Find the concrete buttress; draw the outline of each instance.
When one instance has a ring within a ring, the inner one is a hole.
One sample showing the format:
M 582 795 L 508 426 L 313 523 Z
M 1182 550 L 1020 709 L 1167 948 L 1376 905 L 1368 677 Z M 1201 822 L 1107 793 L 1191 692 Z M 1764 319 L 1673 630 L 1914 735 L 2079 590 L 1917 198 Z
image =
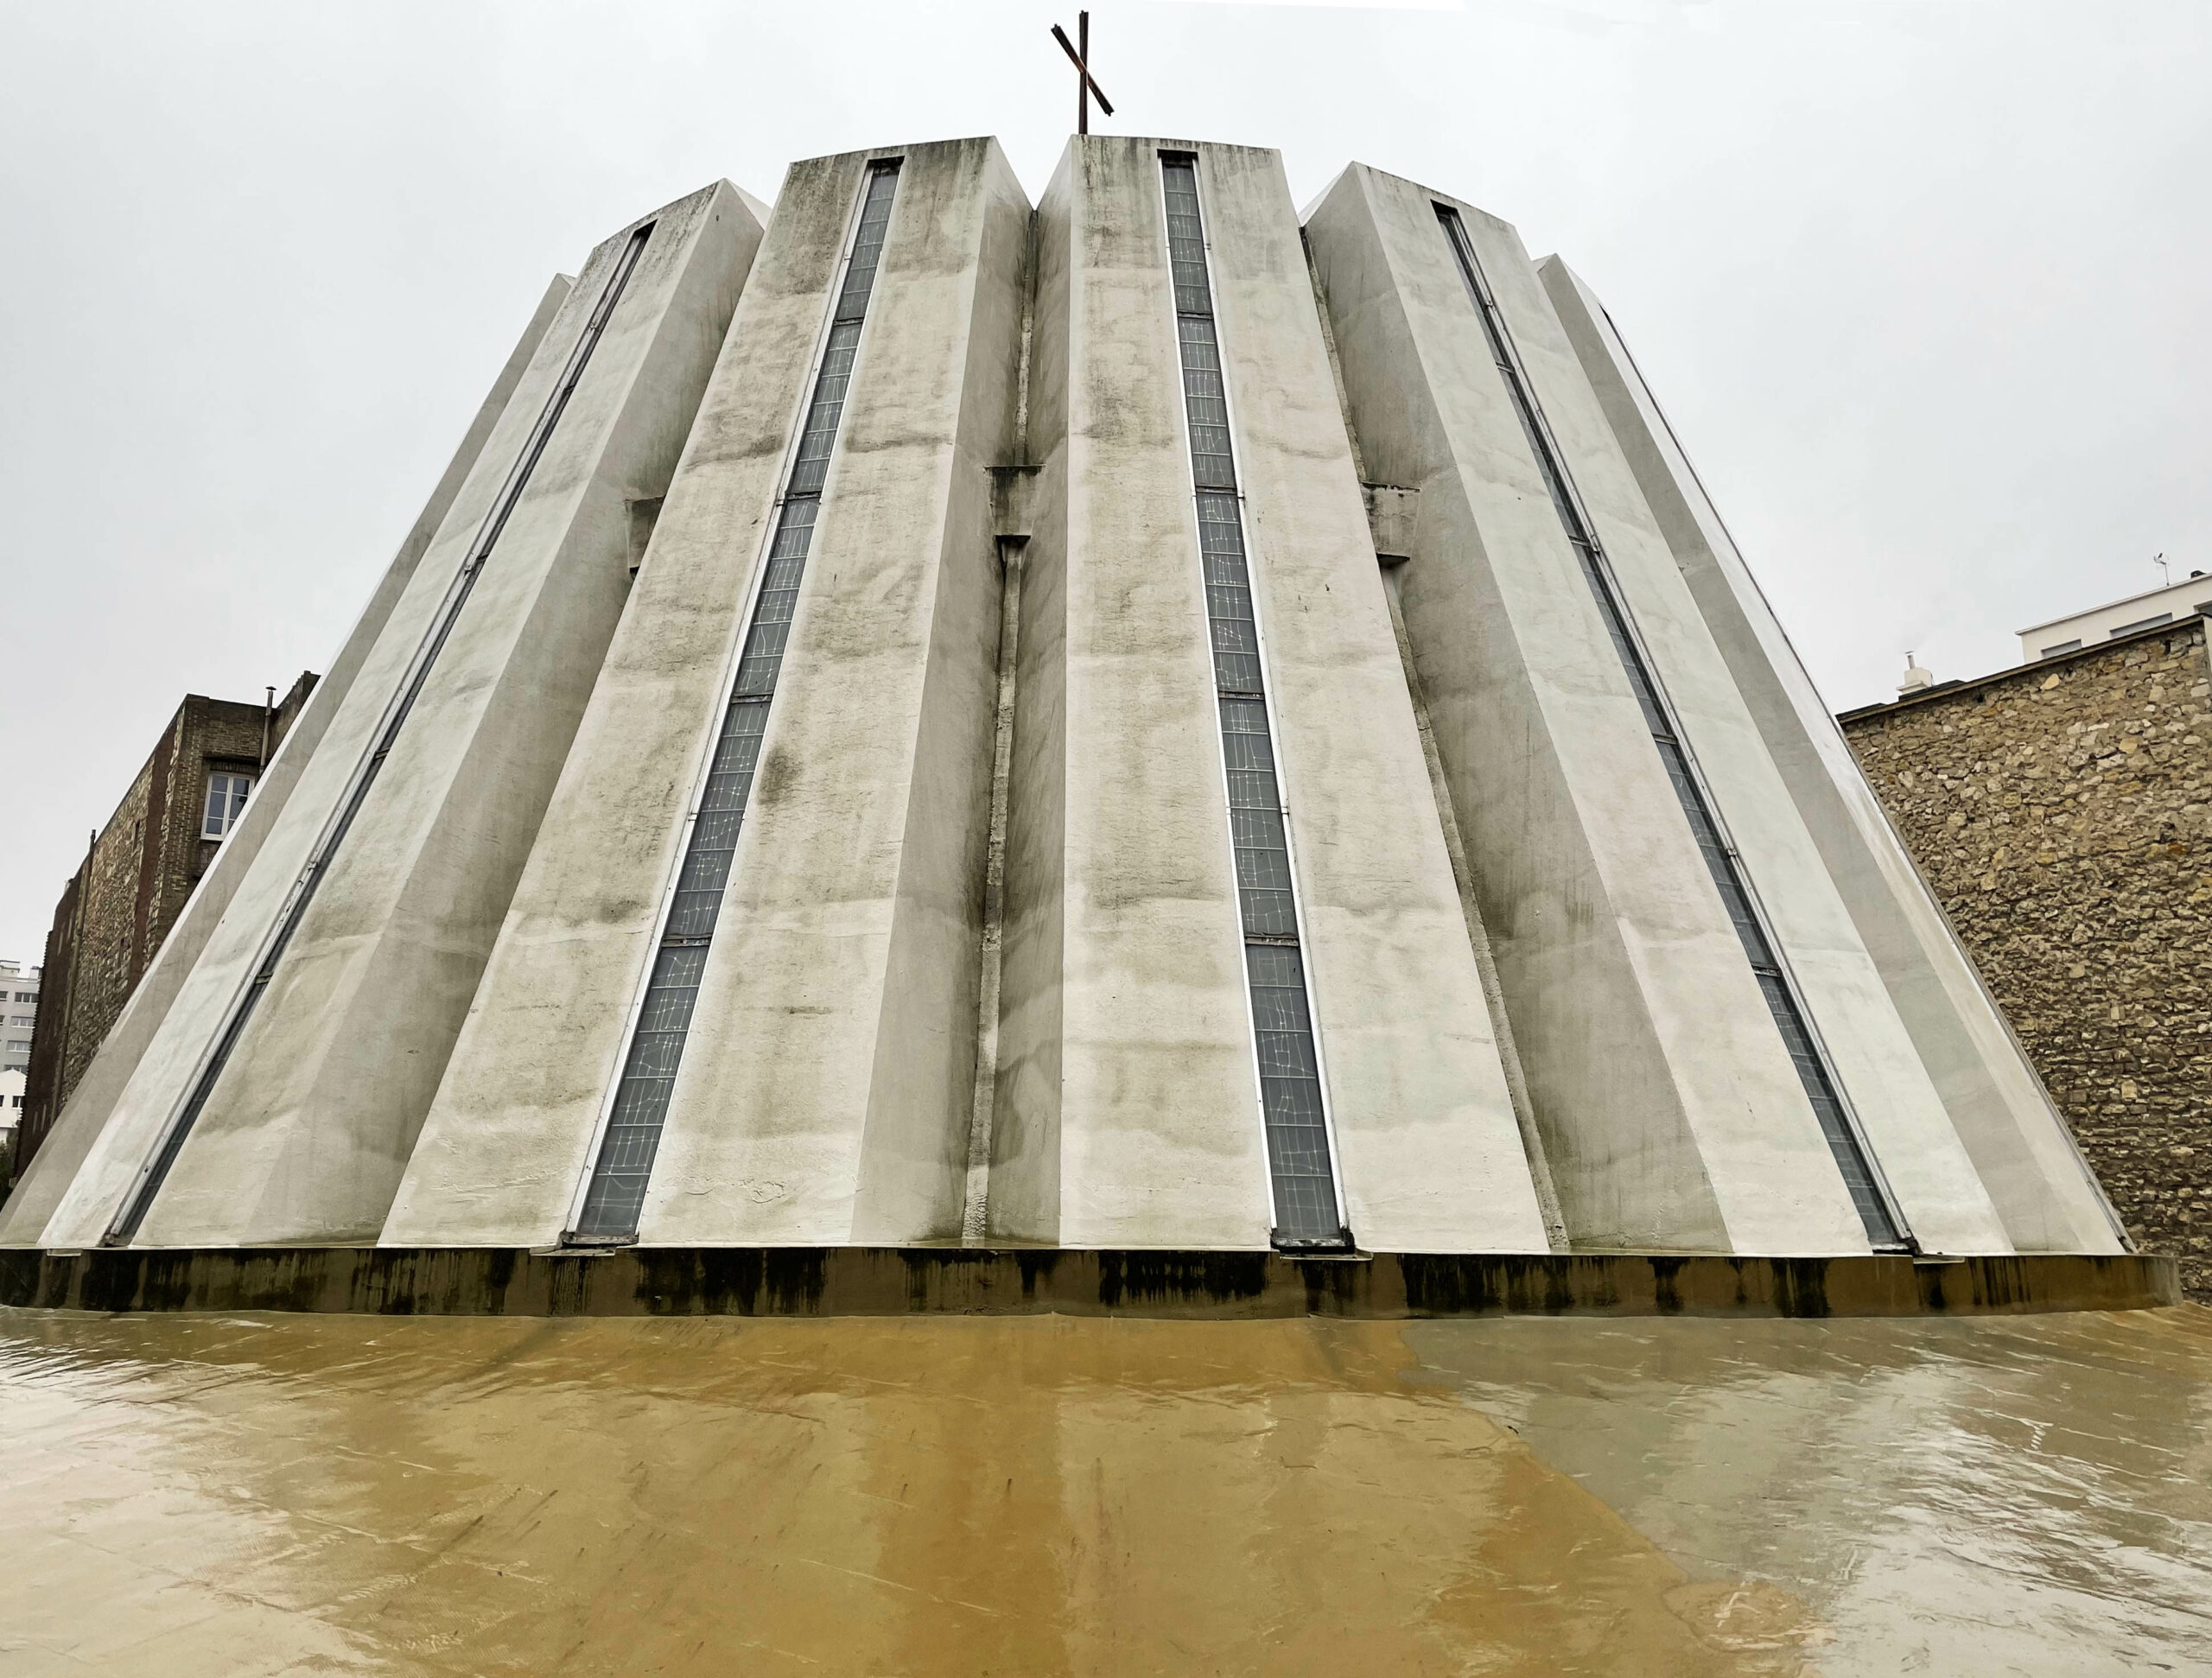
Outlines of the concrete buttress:
M 1282 787 L 1303 909 L 1303 952 L 1348 1224 L 1360 1243 L 1416 1250 L 1543 1250 L 1546 1239 L 1436 811 L 1291 202 L 1277 153 L 1256 149 L 1093 137 L 1072 143 L 1040 208 L 1028 442 L 1039 468 L 1024 588 L 1007 845 L 1002 1011 L 988 1226 L 998 1236 L 1075 1245 L 1263 1246 L 1273 1220 L 1197 528 L 1162 204 L 1162 153 L 1195 157 Z
M 1668 546 L 1911 1042 L 1889 1042 L 1891 1059 L 1916 1055 L 1973 1160 L 2014 1249 L 2024 1251 L 2121 1251 L 2117 1222 L 2041 1084 L 1904 849 L 1600 302 L 1556 256 L 1537 264 L 1545 289 Z
M 1464 227 L 1546 431 L 1600 542 L 1626 619 L 1766 915 L 1775 944 L 1912 1233 L 1936 1251 L 2001 1251 L 2004 1231 L 1639 492 L 1537 276 L 1511 227 L 1446 194 L 1354 164 L 1310 213 L 1306 229 L 1334 327 L 1352 419 L 1372 474 L 1420 491 L 1418 529 L 1399 589 L 1403 613 L 1570 1237 L 1577 1246 L 1706 1248 L 1754 1253 L 1866 1251 L 1871 1240 L 1682 805 L 1606 618 L 1570 540 L 1440 215 Z
M 637 1235 L 645 1244 L 892 1242 L 958 1236 L 966 1163 L 1000 597 L 988 470 L 1008 459 L 1013 439 L 1030 207 L 995 142 L 972 139 L 817 159 L 792 167 L 549 817 L 384 1239 L 550 1242 L 567 1228 L 646 977 L 689 809 L 722 718 L 731 671 L 819 355 L 857 199 L 871 163 L 899 160 L 893 210 L 753 781 Z
M 178 995 L 370 653 L 570 291 L 572 281 L 556 275 L 476 412 L 443 474 L 337 654 L 258 780 L 248 808 L 227 838 L 78 1084 L 63 1114 L 0 1212 L 0 1245 L 36 1243 L 76 1173 L 91 1152 L 149 1042 Z
M 135 1234 L 138 1244 L 158 1246 L 373 1240 L 381 1227 L 514 887 L 626 594 L 632 504 L 663 494 L 759 240 L 759 223 L 735 188 L 721 182 L 669 206 L 597 247 L 545 336 L 202 953 L 44 1234 L 47 1242 L 99 1243 L 132 1201 L 142 1167 L 175 1124 L 306 868 L 359 778 L 408 682 L 420 688 L 377 774 Z M 612 309 L 550 434 L 540 430 L 602 298 Z M 477 585 L 442 632 L 455 578 L 505 508 Z M 632 232 L 651 226 L 632 259 Z

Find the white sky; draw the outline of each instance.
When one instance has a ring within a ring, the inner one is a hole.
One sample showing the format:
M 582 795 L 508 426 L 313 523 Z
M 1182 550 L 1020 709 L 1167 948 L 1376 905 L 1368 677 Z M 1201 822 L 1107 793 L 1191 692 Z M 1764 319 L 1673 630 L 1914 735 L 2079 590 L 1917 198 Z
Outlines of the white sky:
M 58 892 L 184 691 L 247 700 L 328 660 L 544 284 L 617 226 L 718 175 L 772 196 L 788 159 L 904 140 L 996 132 L 1033 194 L 1041 190 L 1071 123 L 1072 75 L 1046 32 L 1074 3 L 404 3 L 152 5 L 0 0 L 0 728 L 11 772 L 0 836 L 0 956 L 36 960 Z M 2010 663 L 2016 627 L 2157 583 L 2150 555 L 2212 571 L 2212 5 L 2014 0 L 1469 0 L 1465 10 L 1096 0 L 1093 61 L 1120 114 L 1099 129 L 1280 146 L 1300 203 L 1353 157 L 1435 184 L 1516 222 L 1533 254 L 1562 251 L 1607 302 L 1832 703 L 1886 697 L 1911 646 L 1942 679 Z

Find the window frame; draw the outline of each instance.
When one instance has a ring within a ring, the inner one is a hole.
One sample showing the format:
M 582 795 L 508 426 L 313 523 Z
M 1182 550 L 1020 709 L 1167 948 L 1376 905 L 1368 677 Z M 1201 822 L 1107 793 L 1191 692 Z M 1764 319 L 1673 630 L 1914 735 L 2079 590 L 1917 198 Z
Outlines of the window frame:
M 199 838 L 219 842 L 234 830 L 250 804 L 251 796 L 259 779 L 257 773 L 237 768 L 210 766 L 207 772 L 201 802 Z M 219 782 L 226 810 L 219 816 L 216 810 Z

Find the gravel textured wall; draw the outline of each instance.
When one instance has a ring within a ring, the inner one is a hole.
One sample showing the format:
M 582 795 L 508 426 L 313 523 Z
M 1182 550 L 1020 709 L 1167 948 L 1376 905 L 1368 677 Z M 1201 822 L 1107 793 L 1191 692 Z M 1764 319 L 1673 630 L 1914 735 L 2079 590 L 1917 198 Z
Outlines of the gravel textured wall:
M 1847 736 L 2139 1244 L 2181 1258 L 2183 1284 L 2198 1300 L 2212 1299 L 2212 690 L 2202 620 L 2192 620 L 1843 717 Z

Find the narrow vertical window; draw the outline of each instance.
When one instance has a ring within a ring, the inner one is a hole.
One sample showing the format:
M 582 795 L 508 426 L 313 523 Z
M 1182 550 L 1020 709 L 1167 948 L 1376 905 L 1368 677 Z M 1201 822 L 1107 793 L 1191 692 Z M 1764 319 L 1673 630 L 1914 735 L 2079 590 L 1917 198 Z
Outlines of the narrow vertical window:
M 645 995 L 570 1238 L 605 1243 L 634 1239 L 738 840 L 774 693 L 892 208 L 899 168 L 895 161 L 871 167 L 823 351 L 720 729 L 701 787 Z
M 1338 1249 L 1351 1244 L 1338 1201 L 1329 1141 L 1326 1108 L 1302 961 L 1294 874 L 1266 697 L 1264 663 L 1253 599 L 1193 158 L 1167 155 L 1162 161 L 1168 245 L 1230 814 L 1278 1247 Z
M 1762 920 L 1741 858 L 1726 841 L 1673 714 L 1637 641 L 1624 604 L 1512 349 L 1510 336 L 1484 279 L 1474 249 L 1457 210 L 1438 203 L 1437 215 L 1564 531 L 1592 593 L 1685 817 L 1872 1244 L 1879 1250 L 1905 1250 L 1910 1244 L 1808 1021 L 1808 1015 Z
M 125 1244 L 136 1236 L 230 1058 L 375 783 L 504 529 L 529 483 L 651 238 L 655 223 L 648 222 L 632 231 L 551 393 L 516 458 L 385 709 L 370 742 L 264 939 L 249 982 L 229 1007 L 178 1108 L 173 1113 L 102 1241 L 106 1246 Z

